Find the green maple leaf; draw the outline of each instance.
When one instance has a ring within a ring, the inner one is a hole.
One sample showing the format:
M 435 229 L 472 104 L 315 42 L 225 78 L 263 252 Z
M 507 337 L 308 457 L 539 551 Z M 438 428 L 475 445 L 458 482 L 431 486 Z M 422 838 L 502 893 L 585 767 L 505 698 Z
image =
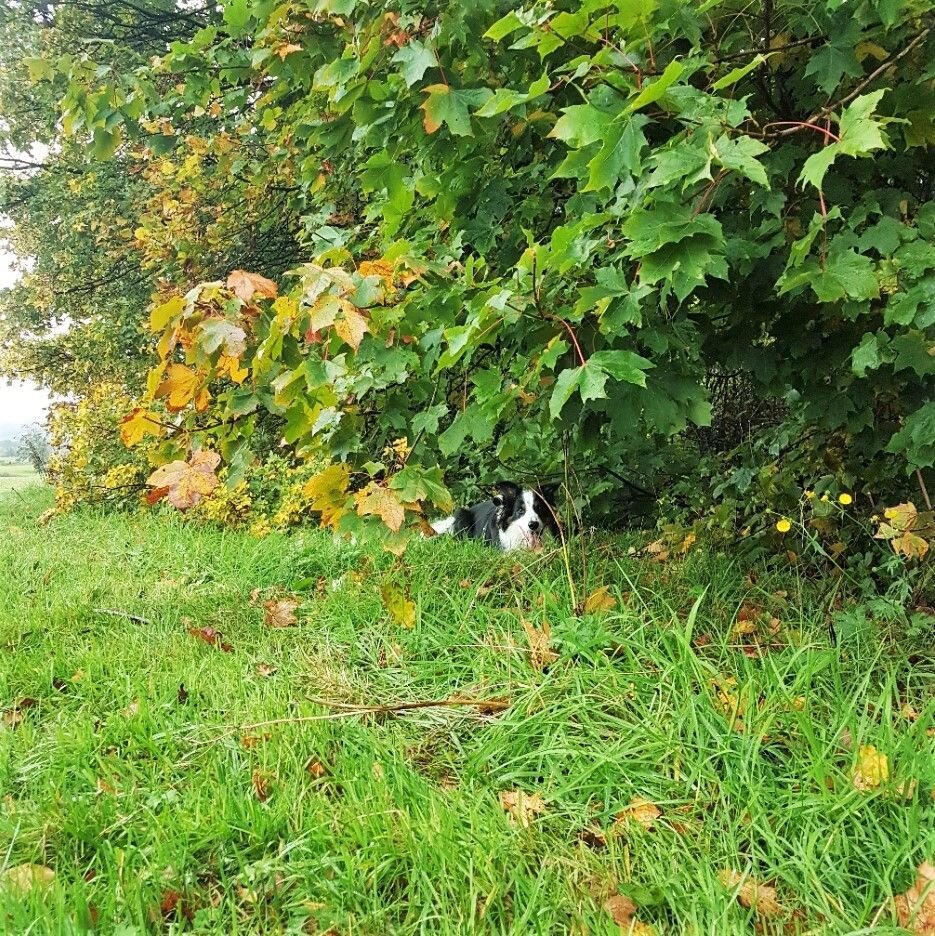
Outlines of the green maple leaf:
M 430 96 L 420 105 L 424 113 L 423 123 L 427 133 L 435 133 L 442 125 L 446 125 L 452 134 L 458 136 L 473 136 L 470 124 L 469 106 L 480 106 L 493 95 L 489 89 L 454 89 L 444 84 L 437 84 L 421 89 Z
M 399 49 L 391 60 L 400 65 L 400 72 L 407 86 L 411 87 L 423 78 L 425 71 L 430 68 L 437 67 L 437 63 L 434 51 L 418 40 L 412 40 Z

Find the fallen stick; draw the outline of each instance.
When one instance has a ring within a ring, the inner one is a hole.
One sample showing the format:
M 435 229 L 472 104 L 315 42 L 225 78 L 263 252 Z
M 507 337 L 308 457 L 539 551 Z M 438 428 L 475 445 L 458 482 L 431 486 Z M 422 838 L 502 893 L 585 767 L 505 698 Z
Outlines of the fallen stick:
M 110 609 L 96 608 L 91 610 L 95 613 L 127 618 L 135 623 L 146 624 L 151 624 L 151 621 L 142 617 L 131 614 L 122 610 Z

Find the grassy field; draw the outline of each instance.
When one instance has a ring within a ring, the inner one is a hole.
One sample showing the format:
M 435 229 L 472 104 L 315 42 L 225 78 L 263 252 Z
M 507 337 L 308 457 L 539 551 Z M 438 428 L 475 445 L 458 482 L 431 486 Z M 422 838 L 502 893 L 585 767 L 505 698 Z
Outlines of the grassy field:
M 41 483 L 41 478 L 30 465 L 19 463 L 4 459 L 0 459 L 0 495 L 13 490 L 21 491 L 29 486 Z
M 742 566 L 699 551 L 665 565 L 631 556 L 620 542 L 591 543 L 587 582 L 574 555 L 571 576 L 582 596 L 609 586 L 594 614 L 573 615 L 565 567 L 555 556 L 504 557 L 470 544 L 432 541 L 411 550 L 404 564 L 313 532 L 255 540 L 244 533 L 197 528 L 168 517 L 75 515 L 37 526 L 46 491 L 0 499 L 0 926 L 7 933 L 417 934 L 629 933 L 627 896 L 644 934 L 838 933 L 899 932 L 889 901 L 912 883 L 916 866 L 935 852 L 935 739 L 931 736 L 934 659 L 920 647 L 836 642 L 829 621 L 830 586 Z M 405 588 L 417 605 L 411 630 L 393 622 L 379 597 L 386 583 Z M 265 623 L 264 601 L 298 595 L 297 626 L 274 628 Z M 743 880 L 772 885 L 745 908 Z M 551 625 L 551 647 L 537 646 L 535 635 Z M 24 883 L 23 863 L 42 866 Z M 445 706 L 395 707 L 445 699 Z

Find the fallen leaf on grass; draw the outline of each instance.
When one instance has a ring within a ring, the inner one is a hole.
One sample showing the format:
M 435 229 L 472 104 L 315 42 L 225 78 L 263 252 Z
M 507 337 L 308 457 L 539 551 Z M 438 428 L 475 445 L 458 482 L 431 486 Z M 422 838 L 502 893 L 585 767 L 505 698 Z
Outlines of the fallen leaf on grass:
M 268 732 L 260 735 L 245 735 L 241 737 L 241 746 L 247 750 L 251 749 L 258 745 L 259 743 L 268 741 L 271 736 Z
M 543 622 L 541 630 L 537 629 L 532 623 L 524 619 L 522 623 L 530 649 L 530 663 L 534 669 L 541 671 L 559 658 L 558 654 L 551 649 L 551 629 L 548 622 Z
M 223 640 L 223 635 L 213 627 L 207 626 L 200 628 L 188 628 L 188 633 L 193 636 L 216 648 L 228 653 L 233 652 L 233 646 Z
M 627 806 L 615 816 L 615 826 L 626 826 L 633 822 L 640 824 L 647 830 L 651 829 L 656 821 L 661 815 L 661 811 L 656 804 L 641 797 L 633 797 Z
M 140 710 L 140 703 L 138 699 L 136 700 L 132 700 L 121 712 L 122 716 L 128 720 L 136 716 Z
M 608 913 L 619 928 L 621 936 L 655 936 L 656 931 L 653 926 L 633 919 L 638 907 L 628 897 L 618 894 L 607 898 L 603 904 L 603 909 Z
M 718 872 L 717 876 L 721 883 L 728 889 L 735 890 L 737 899 L 742 906 L 753 909 L 759 915 L 766 917 L 773 917 L 782 913 L 782 908 L 777 899 L 775 888 L 760 884 L 751 877 L 728 869 Z
M 536 816 L 546 811 L 546 806 L 540 794 L 528 794 L 521 790 L 500 791 L 499 800 L 502 807 L 508 814 L 511 821 L 525 828 L 531 825 Z
M 29 863 L 25 863 L 9 868 L 0 875 L 0 888 L 7 889 L 21 895 L 25 895 L 35 890 L 46 888 L 51 885 L 55 877 L 55 873 L 52 869 L 42 865 Z
M 270 785 L 275 776 L 271 772 L 259 770 L 254 770 L 251 780 L 254 793 L 260 802 L 266 802 L 270 795 Z
M 384 606 L 395 623 L 407 629 L 413 628 L 416 620 L 416 604 L 408 598 L 402 589 L 392 584 L 384 584 L 380 590 L 381 596 Z
M 887 781 L 890 775 L 888 757 L 871 745 L 866 745 L 858 748 L 858 758 L 852 774 L 852 783 L 855 789 L 862 792 L 867 792 L 874 789 Z
M 12 729 L 18 726 L 24 719 L 26 710 L 39 704 L 36 699 L 29 697 L 24 697 L 7 709 L 3 711 L 0 717 L 0 721 L 4 727 Z
M 935 936 L 935 865 L 925 861 L 919 866 L 915 883 L 905 893 L 895 897 L 895 906 L 900 926 L 916 936 Z
M 264 623 L 268 626 L 274 628 L 284 628 L 293 626 L 297 624 L 297 618 L 295 612 L 301 603 L 301 599 L 293 597 L 278 599 L 270 599 L 264 603 Z
M 318 760 L 313 758 L 306 764 L 305 769 L 309 776 L 316 780 L 321 779 L 327 775 L 327 770 Z
M 277 668 L 269 664 L 260 662 L 256 666 L 256 671 L 258 675 L 265 678 L 269 678 L 277 672 Z
M 590 594 L 585 600 L 583 606 L 583 610 L 585 614 L 597 614 L 615 609 L 617 603 L 615 598 L 609 594 L 609 586 L 603 585 Z

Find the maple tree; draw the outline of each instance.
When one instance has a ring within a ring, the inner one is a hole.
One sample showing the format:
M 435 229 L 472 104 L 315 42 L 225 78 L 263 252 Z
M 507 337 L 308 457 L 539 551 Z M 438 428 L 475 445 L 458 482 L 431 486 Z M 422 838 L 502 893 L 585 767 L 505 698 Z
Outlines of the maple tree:
M 198 450 L 218 451 L 235 485 L 251 463 L 283 439 L 296 460 L 320 457 L 343 464 L 309 486 L 323 523 L 351 533 L 364 524 L 385 524 L 387 545 L 398 550 L 429 508 L 447 509 L 446 478 L 484 476 L 495 463 L 556 475 L 565 453 L 588 464 L 591 497 L 619 490 L 622 475 L 649 479 L 692 468 L 681 441 L 712 422 L 711 373 L 744 373 L 758 398 L 782 402 L 784 418 L 766 427 L 757 457 L 803 478 L 828 477 L 896 502 L 935 465 L 933 286 L 935 227 L 929 149 L 935 138 L 929 65 L 933 47 L 931 11 L 923 0 L 705 5 L 704 9 L 663 0 L 433 5 L 317 0 L 307 8 L 232 0 L 171 18 L 158 2 L 121 10 L 120 29 L 138 39 L 118 47 L 87 43 L 65 51 L 78 13 L 54 15 L 46 36 L 8 3 L 26 39 L 2 43 L 15 78 L 3 94 L 34 88 L 43 117 L 14 120 L 4 143 L 54 142 L 56 151 L 35 175 L 16 175 L 3 209 L 13 217 L 13 245 L 39 258 L 5 306 L 6 369 L 80 392 L 104 369 L 119 372 L 138 396 L 122 427 L 126 443 L 147 446 L 153 463 L 186 461 Z M 906 530 L 893 546 L 909 559 L 925 552 Z M 66 192 L 70 211 L 54 237 L 50 224 Z M 81 292 L 113 264 L 128 273 Z M 144 391 L 143 363 L 152 349 L 157 360 Z M 104 29 L 93 4 L 79 22 Z M 60 336 L 55 328 L 63 315 L 79 324 Z

